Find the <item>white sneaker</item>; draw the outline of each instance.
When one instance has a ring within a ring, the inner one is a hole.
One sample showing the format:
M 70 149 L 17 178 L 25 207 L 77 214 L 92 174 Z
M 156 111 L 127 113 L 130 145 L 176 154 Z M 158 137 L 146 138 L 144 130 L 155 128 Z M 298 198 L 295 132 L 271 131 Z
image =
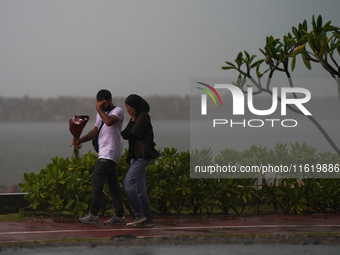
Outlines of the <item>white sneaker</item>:
M 127 222 L 127 226 L 132 226 L 138 223 L 139 223 L 143 222 L 147 220 L 145 216 L 143 215 L 137 217 L 135 216 L 128 224 Z
M 99 221 L 98 216 L 96 216 L 90 213 L 87 214 L 83 217 L 79 219 L 79 222 L 88 224 L 88 223 L 92 224 L 90 223 L 94 224 L 92 223 L 98 223 Z

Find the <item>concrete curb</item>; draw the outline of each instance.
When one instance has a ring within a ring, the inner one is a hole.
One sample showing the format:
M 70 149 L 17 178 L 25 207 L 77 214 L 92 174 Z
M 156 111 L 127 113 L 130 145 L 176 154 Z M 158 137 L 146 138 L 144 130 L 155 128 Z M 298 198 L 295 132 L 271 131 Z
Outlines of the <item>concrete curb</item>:
M 0 214 L 7 214 L 16 213 L 20 211 L 20 209 L 24 208 L 29 206 L 29 202 L 25 200 L 24 199 L 24 195 L 28 194 L 26 193 L 0 193 Z

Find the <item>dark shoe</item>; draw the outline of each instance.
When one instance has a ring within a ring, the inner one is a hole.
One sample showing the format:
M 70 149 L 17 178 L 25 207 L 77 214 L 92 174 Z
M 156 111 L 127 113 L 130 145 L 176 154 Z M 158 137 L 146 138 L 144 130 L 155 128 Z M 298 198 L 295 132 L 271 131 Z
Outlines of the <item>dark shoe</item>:
M 115 215 L 113 216 L 108 220 L 103 222 L 104 225 L 113 225 L 122 224 L 126 223 L 125 216 L 121 217 L 119 217 Z
M 151 223 L 148 221 L 143 221 L 145 222 L 137 223 L 133 224 L 132 227 L 136 227 L 147 228 L 151 228 L 153 227 L 153 223 Z
M 90 213 L 87 214 L 83 217 L 79 219 L 79 222 L 83 223 L 88 224 L 98 223 L 99 221 L 98 216 L 96 216 Z
M 144 215 L 140 215 L 142 216 L 134 217 L 128 224 L 127 222 L 127 226 L 133 226 L 135 224 L 140 223 L 146 221 L 146 217 Z

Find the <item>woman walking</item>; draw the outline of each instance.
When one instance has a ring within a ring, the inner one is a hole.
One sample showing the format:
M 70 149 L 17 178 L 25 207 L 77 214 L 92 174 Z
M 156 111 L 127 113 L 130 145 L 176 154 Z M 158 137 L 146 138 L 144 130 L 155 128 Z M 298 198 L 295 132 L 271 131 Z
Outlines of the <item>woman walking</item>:
M 123 139 L 128 140 L 129 147 L 126 161 L 131 164 L 130 166 L 124 180 L 124 186 L 126 193 L 135 215 L 133 219 L 127 224 L 128 226 L 145 227 L 153 227 L 153 219 L 146 190 L 146 172 L 145 170 L 150 160 L 159 156 L 159 152 L 154 149 L 155 144 L 153 130 L 149 113 L 150 108 L 148 103 L 140 96 L 133 94 L 127 97 L 125 101 L 126 109 L 131 118 L 128 124 L 121 134 L 122 134 Z

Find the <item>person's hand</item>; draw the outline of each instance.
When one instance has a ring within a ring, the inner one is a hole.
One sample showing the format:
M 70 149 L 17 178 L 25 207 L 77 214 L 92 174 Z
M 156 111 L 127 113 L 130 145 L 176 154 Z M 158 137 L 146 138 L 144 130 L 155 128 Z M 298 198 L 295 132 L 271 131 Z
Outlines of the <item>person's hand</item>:
M 134 121 L 136 120 L 136 112 L 134 112 L 130 114 L 131 120 Z
M 73 138 L 72 141 L 72 145 L 80 145 L 81 144 L 80 139 L 77 139 Z
M 135 121 L 136 119 L 137 113 L 135 109 L 127 104 L 125 104 L 126 108 L 127 111 L 130 116 L 132 121 Z
M 103 109 L 106 102 L 106 100 L 100 100 L 99 102 L 97 99 L 95 104 L 97 112 L 102 111 L 104 111 L 104 109 Z
M 72 143 L 71 147 L 73 145 L 74 146 L 74 150 L 79 150 L 81 147 L 80 143 L 81 145 L 80 139 L 77 139 L 73 138 L 72 141 Z

